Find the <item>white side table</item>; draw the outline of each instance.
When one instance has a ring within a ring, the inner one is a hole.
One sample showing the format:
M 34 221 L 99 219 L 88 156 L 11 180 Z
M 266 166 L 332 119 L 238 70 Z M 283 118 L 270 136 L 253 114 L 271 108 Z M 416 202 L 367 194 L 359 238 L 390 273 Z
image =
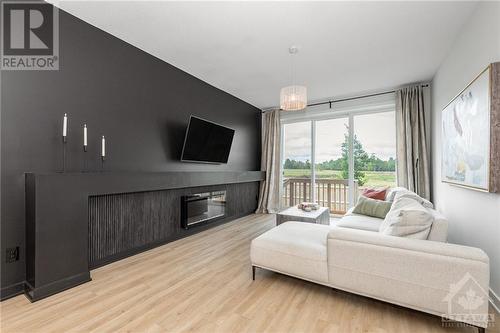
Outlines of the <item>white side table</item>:
M 321 207 L 317 210 L 313 210 L 309 212 L 304 211 L 294 206 L 277 213 L 276 218 L 276 226 L 287 221 L 295 221 L 311 223 L 315 223 L 329 225 L 330 223 L 330 215 L 329 208 Z

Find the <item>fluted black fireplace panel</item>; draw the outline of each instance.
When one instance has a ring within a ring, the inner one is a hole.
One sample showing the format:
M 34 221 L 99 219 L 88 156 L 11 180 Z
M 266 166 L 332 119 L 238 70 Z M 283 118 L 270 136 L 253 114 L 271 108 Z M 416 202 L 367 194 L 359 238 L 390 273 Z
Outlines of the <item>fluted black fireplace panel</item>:
M 182 223 L 182 199 L 202 193 L 224 193 L 225 197 L 224 208 L 224 213 L 215 217 L 212 224 L 222 223 L 234 218 L 252 213 L 256 207 L 256 200 L 258 193 L 258 182 L 245 183 L 167 190 L 104 195 L 89 197 L 88 211 L 89 223 L 89 266 L 93 268 L 188 235 L 208 228 L 207 221 L 193 228 L 186 228 Z
M 155 191 L 145 192 L 94 196 L 89 198 L 89 228 L 90 252 L 89 261 L 91 265 L 110 256 L 112 256 L 153 243 L 166 239 L 168 236 L 176 233 L 174 225 L 167 222 L 175 217 L 175 210 L 170 196 L 174 191 Z

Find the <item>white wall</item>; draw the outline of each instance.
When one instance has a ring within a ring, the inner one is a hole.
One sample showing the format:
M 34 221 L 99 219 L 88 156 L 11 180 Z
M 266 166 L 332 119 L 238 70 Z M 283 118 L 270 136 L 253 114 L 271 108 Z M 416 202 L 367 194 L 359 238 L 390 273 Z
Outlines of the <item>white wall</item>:
M 491 279 L 490 286 L 496 295 L 500 295 L 500 193 L 492 194 L 461 188 L 441 182 L 441 111 L 456 95 L 490 63 L 500 61 L 500 2 L 480 2 L 477 8 L 463 28 L 448 55 L 441 65 L 432 82 L 432 153 L 433 199 L 438 210 L 450 219 L 449 242 L 473 246 L 481 248 L 489 255 L 491 268 Z

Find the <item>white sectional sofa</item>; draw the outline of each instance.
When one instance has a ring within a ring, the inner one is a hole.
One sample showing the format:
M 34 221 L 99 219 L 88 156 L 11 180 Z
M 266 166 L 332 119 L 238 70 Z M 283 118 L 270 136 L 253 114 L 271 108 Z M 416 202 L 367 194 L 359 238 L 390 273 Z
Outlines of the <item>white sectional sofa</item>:
M 254 277 L 256 267 L 262 268 L 339 289 L 466 323 L 476 326 L 482 331 L 488 324 L 488 313 L 489 259 L 481 249 L 445 243 L 448 223 L 445 218 L 433 209 L 434 221 L 427 240 L 390 236 L 378 232 L 378 227 L 382 220 L 350 212 L 335 225 L 331 226 L 299 222 L 286 222 L 266 232 L 253 240 L 251 246 L 251 259 Z M 459 289 L 461 283 L 468 279 L 473 281 L 476 287 L 485 292 L 486 300 L 466 316 L 455 309 L 460 309 L 457 303 L 461 297 L 466 297 L 467 288 Z

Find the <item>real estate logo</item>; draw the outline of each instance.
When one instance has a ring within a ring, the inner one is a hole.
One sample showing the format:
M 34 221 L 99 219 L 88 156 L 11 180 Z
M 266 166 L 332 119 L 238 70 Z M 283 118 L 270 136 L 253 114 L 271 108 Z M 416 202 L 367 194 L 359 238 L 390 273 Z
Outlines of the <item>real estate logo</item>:
M 2 27 L 1 40 L 1 70 L 59 70 L 59 30 L 58 9 L 54 6 L 48 3 L 31 1 L 2 1 L 1 8 Z
M 474 278 L 468 271 L 458 282 L 450 285 L 449 292 L 443 300 L 443 302 L 447 302 L 447 313 L 442 315 L 442 325 L 448 327 L 453 326 L 460 326 L 466 323 L 478 326 L 488 325 L 490 327 L 494 325 L 494 316 L 488 313 L 488 307 L 489 295 Z

